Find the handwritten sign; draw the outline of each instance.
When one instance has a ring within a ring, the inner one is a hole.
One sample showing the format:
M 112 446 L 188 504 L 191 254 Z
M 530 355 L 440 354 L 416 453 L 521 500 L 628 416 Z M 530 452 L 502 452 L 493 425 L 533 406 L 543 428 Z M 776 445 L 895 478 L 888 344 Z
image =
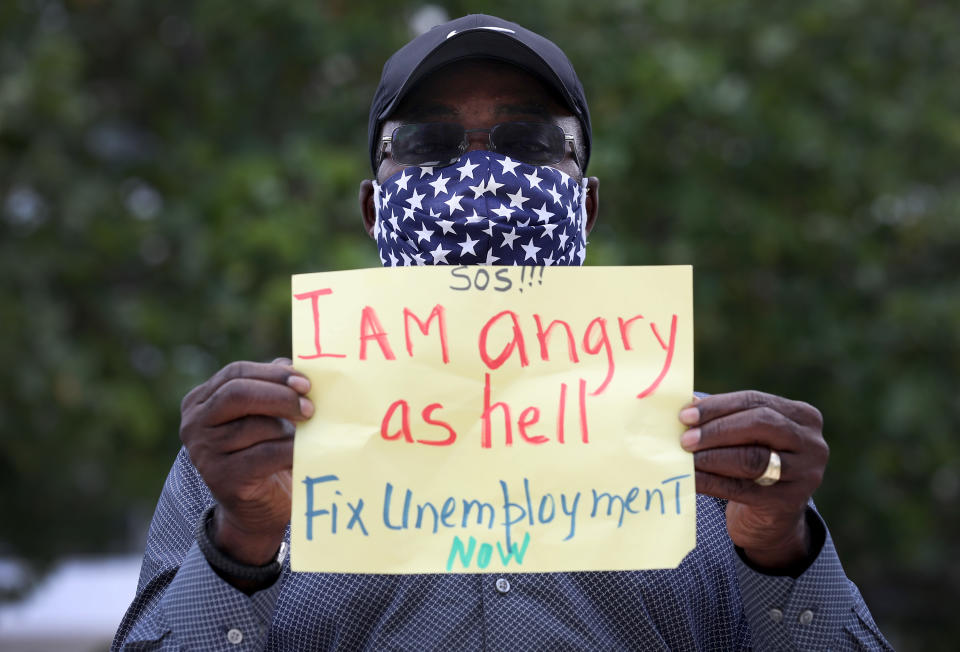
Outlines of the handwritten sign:
M 292 279 L 293 351 L 295 366 L 311 379 L 315 416 L 297 429 L 293 471 L 291 563 L 294 571 L 369 573 L 532 572 L 666 568 L 676 566 L 695 545 L 695 494 L 692 457 L 680 449 L 678 411 L 692 396 L 692 268 L 678 267 L 430 267 L 364 270 L 298 275 Z

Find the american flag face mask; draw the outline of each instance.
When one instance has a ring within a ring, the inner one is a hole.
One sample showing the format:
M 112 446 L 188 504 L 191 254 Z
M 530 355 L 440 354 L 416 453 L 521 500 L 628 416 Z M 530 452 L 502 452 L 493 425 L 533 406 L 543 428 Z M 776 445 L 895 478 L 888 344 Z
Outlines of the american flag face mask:
M 552 167 L 530 165 L 493 152 L 475 150 L 464 153 L 456 163 L 443 167 L 408 167 L 386 180 L 382 186 L 374 182 L 374 201 L 376 209 L 375 235 L 383 266 L 439 264 L 462 265 L 480 264 L 513 265 L 582 265 L 585 257 L 587 179 L 580 182 Z

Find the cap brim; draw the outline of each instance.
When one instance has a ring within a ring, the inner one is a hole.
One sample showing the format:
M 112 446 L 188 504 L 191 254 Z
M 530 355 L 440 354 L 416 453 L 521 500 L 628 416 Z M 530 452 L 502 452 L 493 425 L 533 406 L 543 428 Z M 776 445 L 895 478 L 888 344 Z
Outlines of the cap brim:
M 385 120 L 402 101 L 410 90 L 422 79 L 434 71 L 450 63 L 464 59 L 481 58 L 506 62 L 522 68 L 542 79 L 549 87 L 557 90 L 561 95 L 564 102 L 574 115 L 580 117 L 580 112 L 566 87 L 546 61 L 530 48 L 507 32 L 488 28 L 475 28 L 452 34 L 425 56 L 418 66 L 414 69 L 403 83 L 393 99 L 379 114 L 378 120 Z

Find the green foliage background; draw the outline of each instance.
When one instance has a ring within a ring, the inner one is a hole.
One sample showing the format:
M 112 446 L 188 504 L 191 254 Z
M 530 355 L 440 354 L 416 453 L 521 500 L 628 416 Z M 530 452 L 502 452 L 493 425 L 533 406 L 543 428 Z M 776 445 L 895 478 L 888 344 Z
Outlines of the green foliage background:
M 952 609 L 960 584 L 958 500 L 960 496 L 960 276 L 960 83 L 960 6 L 946 2 L 872 1 L 531 0 L 439 3 L 451 16 L 482 10 L 521 22 L 561 43 L 577 67 L 591 101 L 596 137 L 591 172 L 601 178 L 601 218 L 587 258 L 590 264 L 695 264 L 697 388 L 711 392 L 752 387 L 809 401 L 824 411 L 833 456 L 819 499 L 847 569 L 891 640 L 905 648 L 946 649 L 960 634 Z M 179 399 L 230 359 L 269 359 L 289 352 L 288 293 L 290 273 L 378 265 L 375 249 L 360 229 L 356 204 L 358 181 L 369 174 L 365 150 L 367 108 L 385 58 L 410 37 L 410 18 L 424 15 L 420 2 L 233 0 L 148 2 L 9 0 L 0 3 L 0 365 L 0 555 L 27 558 L 39 568 L 62 553 L 136 550 L 176 448 Z

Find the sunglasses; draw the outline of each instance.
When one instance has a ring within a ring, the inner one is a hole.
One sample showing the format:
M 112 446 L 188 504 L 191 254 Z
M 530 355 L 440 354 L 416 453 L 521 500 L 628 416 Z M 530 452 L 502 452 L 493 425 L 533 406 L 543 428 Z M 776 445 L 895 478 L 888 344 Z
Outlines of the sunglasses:
M 391 144 L 390 157 L 400 165 L 445 166 L 456 162 L 469 147 L 469 133 L 488 132 L 488 150 L 529 164 L 540 165 L 553 164 L 565 159 L 566 143 L 570 142 L 575 162 L 579 165 L 573 135 L 567 134 L 558 125 L 546 123 L 514 122 L 504 122 L 487 129 L 465 129 L 461 124 L 443 122 L 405 124 L 397 127 L 390 136 L 383 137 L 377 163 L 378 168 L 383 159 L 386 145 Z

